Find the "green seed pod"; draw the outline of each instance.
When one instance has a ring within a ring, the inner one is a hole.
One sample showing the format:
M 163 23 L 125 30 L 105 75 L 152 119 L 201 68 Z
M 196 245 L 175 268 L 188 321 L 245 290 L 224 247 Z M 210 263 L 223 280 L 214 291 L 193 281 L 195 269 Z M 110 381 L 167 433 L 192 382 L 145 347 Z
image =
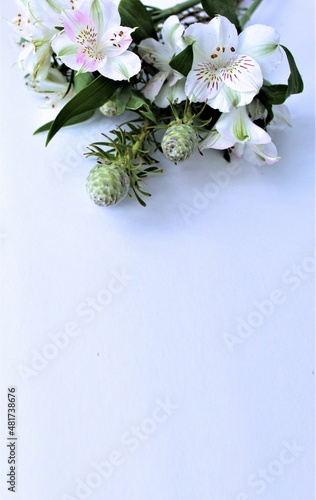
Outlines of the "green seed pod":
M 120 166 L 113 164 L 107 164 L 97 164 L 89 173 L 86 183 L 87 190 L 92 200 L 97 204 L 101 206 L 109 206 L 120 202 L 127 196 L 130 186 L 130 180 L 128 175 Z
M 168 159 L 172 161 L 176 164 L 185 160 L 191 156 L 196 149 L 198 144 L 198 139 L 197 135 L 195 131 L 190 125 L 184 124 L 178 124 L 176 123 L 168 128 L 163 138 L 162 143 L 162 149 L 165 155 Z

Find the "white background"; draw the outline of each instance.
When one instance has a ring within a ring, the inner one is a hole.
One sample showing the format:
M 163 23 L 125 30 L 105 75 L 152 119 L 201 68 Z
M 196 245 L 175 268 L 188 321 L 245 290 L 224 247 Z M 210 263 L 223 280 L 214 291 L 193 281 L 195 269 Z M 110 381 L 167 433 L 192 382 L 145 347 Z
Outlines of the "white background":
M 133 199 L 106 210 L 92 204 L 85 191 L 85 179 L 93 163 L 81 156 L 87 145 L 119 122 L 98 117 L 90 123 L 61 131 L 48 147 L 44 147 L 45 135 L 32 136 L 33 131 L 52 117 L 55 111 L 39 109 L 39 101 L 25 89 L 22 72 L 13 65 L 18 53 L 10 29 L 1 21 L 1 156 L 2 164 L 1 273 L 1 409 L 1 498 L 23 500 L 60 500 L 88 498 L 100 500 L 313 500 L 313 282 L 312 263 L 314 240 L 313 202 L 314 198 L 314 15 L 311 1 L 264 1 L 252 21 L 277 26 L 283 44 L 292 50 L 305 82 L 305 93 L 289 100 L 294 126 L 273 136 L 283 160 L 271 167 L 256 168 L 239 161 L 238 175 L 227 174 L 227 163 L 214 150 L 176 167 L 162 159 L 167 174 L 147 181 L 152 196 L 145 210 Z M 18 387 L 18 493 L 7 493 L 6 401 L 8 386 Z M 217 182 L 217 194 L 212 199 L 196 198 L 209 182 Z M 94 464 L 113 460 L 114 466 L 104 465 L 108 477 L 96 476 Z M 7 1 L 1 16 L 10 18 L 18 12 L 15 6 Z M 114 283 L 117 291 L 103 307 L 99 300 Z M 286 82 L 286 64 L 275 75 L 273 80 Z M 69 343 L 51 352 L 52 337 Z M 77 335 L 73 338 L 61 333 L 75 326 Z M 193 214 L 184 216 L 183 206 L 195 207 Z M 113 280 L 114 273 L 121 273 L 123 284 Z M 157 6 L 171 5 L 170 1 L 156 1 Z M 157 408 L 167 402 L 169 409 Z M 93 298 L 95 310 L 87 302 Z M 258 312 L 265 305 L 267 313 Z M 54 359 L 44 361 L 51 353 Z

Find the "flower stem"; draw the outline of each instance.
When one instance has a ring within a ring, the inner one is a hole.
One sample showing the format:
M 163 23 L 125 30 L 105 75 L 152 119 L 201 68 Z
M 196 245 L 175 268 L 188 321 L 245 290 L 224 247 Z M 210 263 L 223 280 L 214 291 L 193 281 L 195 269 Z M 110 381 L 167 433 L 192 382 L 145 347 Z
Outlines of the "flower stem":
M 255 11 L 259 6 L 261 4 L 262 0 L 254 0 L 252 4 L 246 11 L 240 20 L 240 23 L 241 29 L 244 29 L 245 24 L 248 22 Z
M 175 15 L 184 11 L 199 4 L 200 2 L 201 1 L 192 0 L 188 0 L 178 4 L 173 7 L 162 10 L 153 15 L 154 21 L 157 22 L 164 20 L 170 16 Z
M 134 144 L 132 147 L 132 153 L 134 157 L 136 157 L 139 149 L 142 147 L 145 140 L 146 139 L 149 132 L 147 127 L 147 123 L 145 123 L 141 133 L 138 139 Z

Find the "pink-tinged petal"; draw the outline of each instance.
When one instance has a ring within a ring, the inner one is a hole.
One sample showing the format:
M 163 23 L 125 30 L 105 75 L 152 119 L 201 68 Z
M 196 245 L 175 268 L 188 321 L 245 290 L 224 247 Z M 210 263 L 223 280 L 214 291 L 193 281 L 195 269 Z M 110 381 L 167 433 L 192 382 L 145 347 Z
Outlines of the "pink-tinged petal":
M 260 67 L 258 63 L 255 60 L 248 56 L 238 54 L 229 60 L 226 64 L 220 71 L 221 78 L 228 87 L 239 92 L 253 92 L 253 97 L 258 93 L 263 83 L 263 79 Z
M 184 26 L 180 22 L 176 15 L 171 15 L 164 23 L 162 29 L 162 38 L 165 44 L 176 54 L 183 50 L 186 46 L 183 40 L 182 36 L 184 32 Z
M 118 26 L 111 29 L 111 35 L 103 35 L 100 41 L 99 45 L 101 53 L 106 53 L 110 57 L 116 57 L 126 51 L 130 45 L 132 41 L 131 34 L 135 29 Z
M 224 137 L 218 132 L 216 130 L 212 130 L 201 142 L 198 147 L 203 150 L 204 149 L 208 149 L 210 148 L 219 150 L 223 150 L 231 147 L 235 144 L 234 143 L 232 139 L 228 139 Z
M 153 66 L 162 71 L 171 71 L 169 63 L 173 56 L 173 51 L 168 47 L 157 41 L 152 38 L 149 38 L 144 40 L 139 44 L 138 48 L 140 57 L 149 64 Z
M 137 55 L 130 51 L 126 51 L 126 52 L 115 58 L 116 57 L 109 58 L 105 66 L 101 68 L 98 68 L 99 72 L 106 77 L 118 81 L 125 80 L 129 80 L 133 76 L 139 72 L 141 68 L 141 61 Z
M 161 108 L 165 108 L 169 106 L 170 102 L 175 103 L 180 103 L 186 99 L 186 95 L 184 90 L 185 80 L 184 78 L 179 81 L 174 85 L 172 87 L 167 83 L 163 86 L 161 90 L 157 96 L 155 100 L 156 105 Z
M 97 70 L 101 72 L 102 68 L 107 61 L 106 55 L 98 56 L 88 55 L 84 48 L 79 48 L 77 54 L 76 61 L 78 66 L 77 67 L 80 72 L 93 72 Z
M 238 51 L 240 53 L 249 55 L 259 63 L 264 77 L 265 77 L 279 65 L 282 59 L 282 52 L 279 46 L 279 34 L 274 28 L 263 25 L 252 25 L 244 30 L 239 36 Z
M 85 39 L 88 37 L 91 30 L 95 33 L 97 32 L 96 27 L 90 15 L 90 10 L 88 2 L 85 2 L 80 9 L 73 11 L 66 11 L 62 17 L 62 22 L 66 33 L 72 42 L 76 42 L 80 39 L 84 38 Z
M 142 90 L 142 92 L 146 98 L 152 102 L 156 97 L 160 91 L 168 75 L 167 71 L 166 73 L 161 71 L 152 77 Z
M 185 88 L 186 94 L 191 102 L 206 102 L 216 96 L 223 87 L 223 83 L 218 72 L 211 63 L 201 63 L 192 69 L 187 76 L 187 80 Z
M 271 137 L 260 127 L 254 124 L 249 117 L 245 106 L 243 106 L 222 115 L 216 124 L 216 130 L 224 137 L 228 139 L 232 139 L 234 143 L 237 142 L 246 142 L 256 144 L 266 144 L 271 142 Z

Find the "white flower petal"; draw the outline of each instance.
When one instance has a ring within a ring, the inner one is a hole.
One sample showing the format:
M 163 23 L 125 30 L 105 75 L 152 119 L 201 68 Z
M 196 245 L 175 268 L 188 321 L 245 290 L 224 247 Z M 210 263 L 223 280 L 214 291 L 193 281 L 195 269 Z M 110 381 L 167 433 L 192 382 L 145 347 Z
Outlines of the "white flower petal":
M 240 108 L 234 109 L 228 113 L 223 113 L 219 119 L 215 126 L 216 130 L 224 137 L 234 143 L 237 142 L 250 142 L 254 144 L 265 144 L 271 141 L 271 137 L 260 127 L 252 122 L 249 117 L 247 111 L 246 106 L 241 106 Z
M 281 157 L 278 155 L 276 147 L 273 142 L 270 142 L 266 144 L 259 144 L 261 145 L 255 144 L 245 143 L 245 148 L 243 156 L 244 159 L 249 162 L 256 165 L 261 165 L 266 164 L 271 165 L 279 161 Z
M 160 91 L 169 73 L 160 71 L 155 75 L 149 81 L 142 90 L 142 91 L 146 98 L 152 102 L 158 94 Z
M 140 57 L 153 66 L 162 71 L 170 72 L 171 70 L 169 63 L 173 55 L 173 51 L 165 45 L 152 38 L 149 38 L 144 40 L 139 44 L 138 48 Z
M 202 63 L 192 69 L 187 76 L 185 91 L 191 102 L 207 102 L 216 96 L 222 88 L 224 84 L 218 77 L 215 70 L 210 63 Z
M 232 139 L 234 143 L 237 142 L 247 142 L 255 144 L 265 144 L 270 142 L 271 138 L 267 132 L 266 132 L 260 127 L 254 124 L 249 117 L 245 105 L 236 109 L 234 109 L 229 113 L 222 115 L 216 124 L 216 130 L 224 137 L 228 139 Z
M 253 93 L 253 97 L 258 93 L 263 83 L 262 73 L 259 65 L 255 60 L 248 56 L 238 54 L 229 60 L 227 64 L 220 70 L 221 77 L 226 85 L 230 88 L 239 92 L 246 92 Z
M 218 131 L 214 130 L 212 130 L 201 142 L 199 145 L 200 150 L 201 149 L 206 149 L 210 148 L 220 150 L 226 149 L 231 147 L 234 145 L 234 141 L 232 139 L 228 139 L 222 136 Z
M 130 45 L 132 41 L 131 33 L 136 30 L 135 29 L 124 27 L 120 27 L 116 28 L 116 29 L 112 27 L 110 38 L 108 34 L 105 34 L 101 39 L 99 45 L 103 48 L 99 51 L 105 54 L 109 57 L 116 57 L 126 51 Z
M 78 46 L 72 43 L 66 33 L 62 32 L 62 33 L 55 37 L 52 41 L 52 47 L 57 56 L 61 58 L 65 65 L 67 65 L 69 68 L 77 70 L 80 67 L 78 63 L 77 58 Z
M 210 21 L 207 25 L 200 23 L 196 23 L 189 26 L 185 32 L 184 36 L 187 43 L 193 42 L 194 66 L 199 63 L 202 62 L 210 61 L 213 55 L 212 62 L 216 62 L 218 66 L 225 64 L 234 51 L 235 52 L 238 45 L 238 37 L 236 27 L 226 18 L 222 16 L 217 16 Z
M 248 27 L 239 35 L 238 52 L 242 54 L 246 54 L 250 56 L 258 62 L 264 77 L 265 77 L 278 66 L 282 59 L 282 53 L 279 44 L 279 34 L 274 28 L 264 25 L 258 25 L 260 24 Z
M 173 15 L 168 18 L 164 23 L 162 29 L 162 38 L 165 44 L 170 47 L 175 54 L 181 52 L 185 48 L 185 44 L 182 36 L 184 32 L 184 26 L 180 22 L 177 16 Z
M 222 112 L 226 113 L 230 112 L 233 108 L 237 108 L 239 106 L 243 105 L 245 100 L 252 99 L 252 93 L 249 97 L 247 93 L 242 94 L 223 85 L 222 87 L 216 96 L 212 98 L 207 101 L 208 105 L 215 109 L 217 109 Z
M 113 2 L 112 0 L 93 0 L 91 4 L 91 16 L 97 28 L 99 34 L 102 35 L 110 30 L 112 31 L 112 27 L 115 26 L 117 27 L 120 26 L 121 21 L 117 6 Z M 88 4 L 91 2 L 87 2 Z
M 131 51 L 127 51 L 116 58 L 109 58 L 104 66 L 98 69 L 100 73 L 106 77 L 116 81 L 127 80 L 139 72 L 141 68 L 141 63 L 139 57 Z
M 155 100 L 156 105 L 161 108 L 165 108 L 169 106 L 170 102 L 175 103 L 179 103 L 186 99 L 186 95 L 184 90 L 185 80 L 184 77 L 182 80 L 178 81 L 175 85 L 171 86 L 167 83 L 163 86 L 161 90 L 157 96 Z

